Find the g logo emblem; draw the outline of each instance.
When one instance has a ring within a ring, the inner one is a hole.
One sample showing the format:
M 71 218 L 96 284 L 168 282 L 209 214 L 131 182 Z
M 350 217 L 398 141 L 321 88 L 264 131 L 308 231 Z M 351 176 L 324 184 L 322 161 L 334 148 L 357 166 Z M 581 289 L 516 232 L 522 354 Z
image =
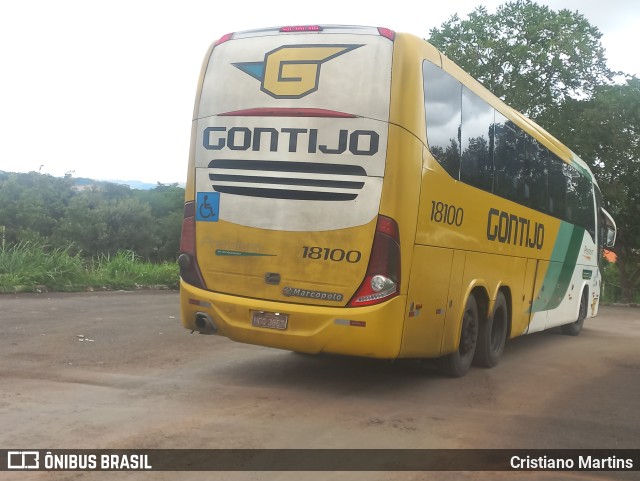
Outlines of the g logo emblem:
M 299 99 L 317 90 L 319 83 L 321 64 L 357 48 L 363 45 L 292 45 L 280 47 L 267 53 L 263 62 L 252 62 L 234 63 L 233 65 L 261 82 L 261 90 L 274 98 L 283 99 Z

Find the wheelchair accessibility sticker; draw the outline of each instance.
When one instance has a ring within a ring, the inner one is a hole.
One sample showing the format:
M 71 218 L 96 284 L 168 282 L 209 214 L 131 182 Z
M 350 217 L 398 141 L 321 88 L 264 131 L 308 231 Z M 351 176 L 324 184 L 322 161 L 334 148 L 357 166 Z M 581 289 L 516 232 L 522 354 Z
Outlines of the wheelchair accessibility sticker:
M 202 221 L 217 222 L 219 218 L 220 192 L 198 192 L 196 200 L 196 221 Z

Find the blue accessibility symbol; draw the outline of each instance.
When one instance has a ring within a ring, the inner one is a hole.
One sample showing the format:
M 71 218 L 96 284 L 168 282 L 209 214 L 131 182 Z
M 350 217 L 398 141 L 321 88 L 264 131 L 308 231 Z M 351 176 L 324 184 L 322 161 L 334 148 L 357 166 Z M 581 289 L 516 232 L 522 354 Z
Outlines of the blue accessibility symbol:
M 219 218 L 220 196 L 220 193 L 216 192 L 198 192 L 196 199 L 196 220 L 200 221 L 217 222 Z

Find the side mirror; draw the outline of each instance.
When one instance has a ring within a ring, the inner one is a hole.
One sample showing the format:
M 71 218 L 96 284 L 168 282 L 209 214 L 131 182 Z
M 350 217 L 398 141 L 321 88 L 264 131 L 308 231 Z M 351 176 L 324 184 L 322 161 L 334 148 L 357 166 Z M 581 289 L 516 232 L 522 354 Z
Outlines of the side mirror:
M 616 230 L 608 227 L 606 229 L 606 234 L 605 247 L 614 247 L 616 238 Z
M 610 214 L 603 208 L 601 208 L 601 213 L 603 214 L 604 240 L 604 247 L 612 247 L 615 245 L 616 235 L 616 231 L 617 231 L 615 222 Z

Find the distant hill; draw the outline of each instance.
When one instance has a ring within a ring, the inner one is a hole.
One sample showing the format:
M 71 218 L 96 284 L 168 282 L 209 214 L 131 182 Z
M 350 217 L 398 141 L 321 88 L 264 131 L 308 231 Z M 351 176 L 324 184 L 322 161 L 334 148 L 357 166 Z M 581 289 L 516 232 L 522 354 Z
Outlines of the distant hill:
M 107 183 L 129 186 L 131 189 L 142 190 L 151 190 L 157 187 L 159 183 L 149 183 L 140 181 L 132 180 L 97 180 L 86 178 L 74 178 L 74 184 L 78 190 L 83 190 L 96 185 Z M 181 187 L 185 186 L 179 183 L 174 183 Z M 165 184 L 169 186 L 173 184 Z
M 98 180 L 82 177 L 72 177 L 75 190 L 85 190 L 101 184 L 109 183 L 128 186 L 132 189 L 141 190 L 151 190 L 158 187 L 159 183 L 151 183 L 134 180 Z M 176 185 L 183 188 L 186 187 L 184 183 L 174 182 L 176 183 L 162 183 L 162 185 Z M 0 170 L 0 177 L 4 177 L 15 173 Z M 43 175 L 51 175 L 49 174 L 40 174 Z
M 139 181 L 131 180 L 108 180 L 107 182 L 115 183 L 116 184 L 127 185 L 133 189 L 145 190 L 149 190 L 157 187 L 158 183 L 147 183 Z

